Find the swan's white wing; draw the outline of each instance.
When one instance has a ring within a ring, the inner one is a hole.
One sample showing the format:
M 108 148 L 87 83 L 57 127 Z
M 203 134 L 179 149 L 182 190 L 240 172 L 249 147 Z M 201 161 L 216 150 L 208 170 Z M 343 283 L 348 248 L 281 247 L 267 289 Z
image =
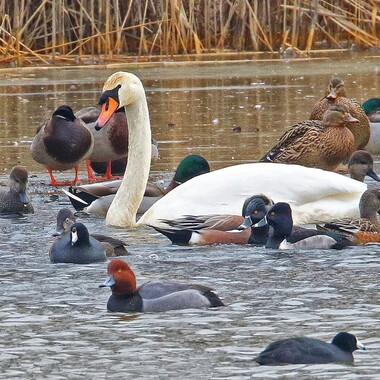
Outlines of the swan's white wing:
M 170 192 L 153 205 L 140 219 L 137 223 L 159 225 L 159 219 L 174 219 L 188 214 L 192 215 L 205 214 L 241 214 L 241 209 L 245 199 L 254 194 L 263 193 L 272 198 L 274 202 L 283 201 L 291 204 L 293 211 L 293 216 L 295 224 L 302 224 L 326 221 L 333 219 L 347 217 L 359 217 L 358 207 L 360 196 L 368 188 L 365 184 L 336 173 L 295 165 L 268 163 L 254 163 L 231 166 L 195 177 Z

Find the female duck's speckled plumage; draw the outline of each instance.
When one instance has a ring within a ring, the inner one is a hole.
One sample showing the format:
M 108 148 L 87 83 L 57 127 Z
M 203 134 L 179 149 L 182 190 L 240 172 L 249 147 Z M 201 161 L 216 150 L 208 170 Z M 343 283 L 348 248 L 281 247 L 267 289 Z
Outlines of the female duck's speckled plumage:
M 354 99 L 350 99 L 346 97 L 344 83 L 342 79 L 334 77 L 330 81 L 327 90 L 326 96 L 316 103 L 311 113 L 310 120 L 322 120 L 324 114 L 331 105 L 338 104 L 343 104 L 347 106 L 351 115 L 360 121 L 358 125 L 352 125 L 348 124 L 347 126 L 351 131 L 355 139 L 355 150 L 362 149 L 366 146 L 370 138 L 370 127 L 368 118 L 359 102 Z
M 122 256 L 129 254 L 126 248 L 125 249 L 126 243 L 119 239 L 109 236 L 101 234 L 91 234 L 90 236 L 102 243 L 104 248 L 106 248 L 106 253 L 107 257 Z M 70 209 L 64 208 L 58 211 L 57 218 L 56 231 L 55 236 L 62 236 L 66 234 L 70 233 L 71 226 L 76 222 L 76 218 Z
M 73 183 L 78 182 L 78 165 L 90 155 L 94 144 L 93 137 L 91 133 L 83 122 L 75 117 L 72 110 L 69 106 L 60 106 L 53 114 L 51 118 L 40 126 L 31 144 L 31 154 L 34 160 L 43 165 L 48 169 L 51 179 L 51 185 L 67 184 L 57 182 L 54 177 L 52 170 L 64 171 L 74 168 L 76 173 Z
M 55 240 L 55 241 L 50 249 L 49 255 L 52 263 L 63 263 L 86 264 L 103 261 L 107 260 L 104 248 L 101 243 L 94 238 L 90 236 L 88 231 L 85 225 L 81 223 L 75 223 L 70 227 L 70 232 Z
M 362 194 L 359 204 L 359 210 L 360 218 L 356 219 L 344 219 L 336 220 L 326 223 L 322 226 L 318 226 L 321 230 L 334 231 L 345 234 L 356 244 L 365 244 L 371 242 L 380 242 L 380 224 L 377 217 L 377 214 L 380 209 L 380 189 L 369 189 Z
M 11 171 L 8 182 L 9 190 L 8 188 L 5 192 L 2 188 L 0 191 L 0 213 L 33 213 L 34 209 L 31 203 L 27 193 L 28 177 L 28 172 L 24 166 L 14 166 Z
M 352 363 L 354 360 L 352 353 L 357 349 L 361 349 L 365 350 L 365 346 L 356 339 L 355 335 L 345 332 L 339 332 L 333 339 L 331 343 L 324 342 L 318 339 L 306 337 L 299 337 L 279 340 L 272 343 L 253 360 L 262 365 L 304 364 L 317 364 L 332 363 L 336 362 L 341 363 Z
M 354 137 L 350 130 L 345 127 L 346 123 L 357 123 L 357 119 L 353 118 L 348 112 L 348 108 L 343 105 L 335 105 L 326 111 L 323 117 L 323 121 L 315 120 L 309 120 L 297 123 L 287 130 L 272 149 L 262 157 L 260 161 L 265 162 L 273 162 L 293 164 L 298 164 L 309 167 L 314 167 L 326 170 L 333 170 L 343 161 L 349 158 L 355 147 Z
M 266 248 L 279 249 L 336 249 L 340 249 L 354 244 L 342 234 L 305 228 L 297 226 L 293 226 L 292 211 L 290 205 L 284 202 L 279 202 L 270 208 L 265 218 L 267 223 L 272 227 L 266 244 Z
M 267 225 L 256 227 L 255 224 L 265 217 L 267 210 L 265 202 L 259 197 L 256 198 L 250 197 L 250 202 L 244 203 L 243 210 L 243 215 L 240 226 L 238 226 L 240 231 L 225 231 L 214 229 L 201 228 L 199 229 L 193 228 L 188 228 L 186 222 L 181 226 L 179 221 L 165 221 L 171 228 L 163 228 L 152 226 L 155 229 L 171 240 L 174 244 L 190 244 L 199 245 L 222 244 L 243 244 L 264 245 L 267 239 L 269 227 Z
M 99 287 L 110 287 L 112 292 L 107 304 L 108 311 L 115 312 L 158 312 L 191 308 L 203 308 L 225 306 L 219 298 L 209 287 L 196 284 L 186 284 L 171 282 L 167 282 L 151 281 L 136 287 L 136 278 L 134 273 L 127 263 L 120 259 L 113 259 L 108 265 L 108 279 Z

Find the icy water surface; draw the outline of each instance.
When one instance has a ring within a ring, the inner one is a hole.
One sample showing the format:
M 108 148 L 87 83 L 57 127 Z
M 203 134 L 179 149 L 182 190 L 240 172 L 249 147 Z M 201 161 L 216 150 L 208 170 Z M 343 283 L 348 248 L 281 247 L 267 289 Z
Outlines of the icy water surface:
M 112 314 L 105 311 L 110 290 L 98 287 L 106 278 L 106 263 L 88 265 L 50 264 L 48 254 L 58 209 L 71 206 L 61 191 L 48 186 L 48 177 L 44 170 L 30 158 L 28 149 L 36 127 L 58 104 L 69 103 L 75 110 L 96 102 L 104 79 L 118 69 L 68 68 L 43 71 L 0 72 L 0 95 L 3 105 L 0 115 L 2 131 L 0 141 L 3 174 L 0 181 L 4 185 L 10 167 L 18 163 L 26 165 L 31 173 L 30 194 L 37 211 L 32 215 L 0 219 L 1 290 L 0 297 L 0 378 L 99 379 L 131 378 L 136 379 L 242 379 L 263 378 L 377 379 L 380 372 L 379 304 L 378 289 L 380 263 L 378 246 L 357 247 L 339 251 L 310 251 L 282 253 L 248 246 L 222 245 L 207 247 L 182 247 L 174 245 L 148 227 L 126 230 L 106 227 L 103 219 L 79 216 L 92 232 L 104 233 L 126 240 L 130 254 L 126 259 L 134 270 L 140 283 L 152 279 L 190 281 L 212 286 L 227 306 L 211 310 L 186 310 L 152 314 Z M 378 59 L 360 59 L 232 63 L 228 65 L 127 68 L 140 76 L 146 88 L 151 115 L 153 135 L 159 142 L 161 158 L 151 169 L 155 179 L 169 179 L 178 162 L 188 153 L 200 153 L 209 160 L 213 169 L 236 163 L 255 161 L 291 122 L 306 118 L 313 103 L 322 96 L 331 74 L 339 73 L 345 81 L 350 96 L 363 100 L 378 95 Z M 273 340 L 300 335 L 305 335 L 328 341 L 339 331 L 353 332 L 366 346 L 368 351 L 355 351 L 355 365 L 293 365 L 273 367 L 255 365 L 251 359 Z M 241 127 L 241 133 L 232 131 L 235 126 Z

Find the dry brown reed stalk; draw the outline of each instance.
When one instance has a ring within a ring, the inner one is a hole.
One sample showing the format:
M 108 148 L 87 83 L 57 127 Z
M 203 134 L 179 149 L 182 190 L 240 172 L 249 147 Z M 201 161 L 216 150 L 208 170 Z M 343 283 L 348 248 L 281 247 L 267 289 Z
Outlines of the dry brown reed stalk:
M 109 60 L 128 54 L 141 57 L 156 55 L 168 56 L 236 51 L 277 51 L 281 45 L 310 52 L 318 45 L 326 47 L 349 47 L 353 44 L 364 47 L 380 46 L 380 26 L 379 0 L 273 0 L 83 0 L 37 0 L 33 1 L 17 0 L 0 0 L 0 53 L 16 62 L 32 57 L 46 64 L 47 60 L 46 54 L 50 54 L 49 60 L 54 60 L 59 56 L 75 55 L 80 58 L 90 55 L 102 57 Z

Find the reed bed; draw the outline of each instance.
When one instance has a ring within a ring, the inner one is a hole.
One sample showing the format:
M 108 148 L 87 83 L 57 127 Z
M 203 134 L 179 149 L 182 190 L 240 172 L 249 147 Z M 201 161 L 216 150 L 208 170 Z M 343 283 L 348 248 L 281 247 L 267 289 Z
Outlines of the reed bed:
M 37 60 L 44 64 L 86 59 L 118 60 L 127 57 L 149 60 L 153 56 L 169 57 L 176 55 L 188 56 L 195 54 L 232 52 L 276 52 L 281 48 L 291 47 L 306 53 L 316 49 L 357 48 L 370 48 L 380 46 L 379 33 L 380 23 L 379 0 L 164 0 L 13 0 L 0 0 L 0 62 L 12 62 L 16 64 L 26 64 Z

